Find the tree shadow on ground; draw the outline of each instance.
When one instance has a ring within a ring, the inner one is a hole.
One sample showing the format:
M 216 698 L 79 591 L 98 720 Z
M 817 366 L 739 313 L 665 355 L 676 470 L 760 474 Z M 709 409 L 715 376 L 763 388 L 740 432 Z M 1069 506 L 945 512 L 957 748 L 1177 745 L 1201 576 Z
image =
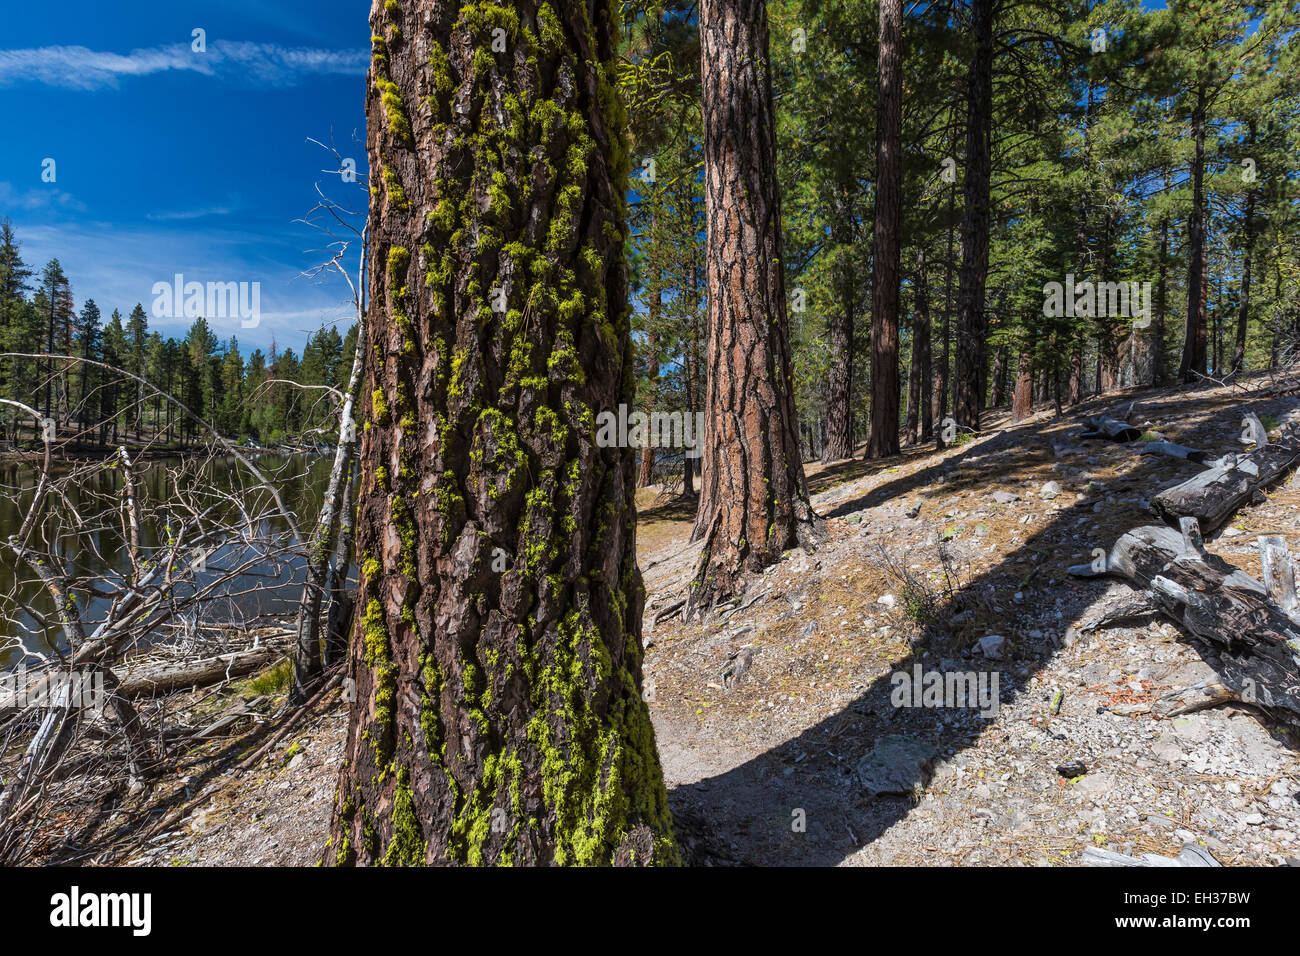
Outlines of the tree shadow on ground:
M 891 662 L 865 689 L 838 710 L 775 747 L 727 771 L 670 791 L 670 801 L 692 863 L 832 865 L 842 863 L 906 817 L 931 779 L 933 762 L 917 773 L 906 794 L 868 796 L 859 783 L 855 765 L 882 735 L 898 735 L 930 744 L 938 761 L 947 761 L 999 726 L 978 716 L 974 710 L 895 708 L 890 702 L 893 674 L 921 670 L 998 671 L 1001 706 L 1006 707 L 1031 690 L 1030 683 L 1058 651 L 1057 636 L 1107 588 L 1106 582 L 1072 580 L 1064 571 L 1095 547 L 1109 548 L 1122 531 L 1159 520 L 1135 505 L 1101 517 L 1093 511 L 1094 499 L 1078 502 L 1071 498 L 1051 519 L 940 607 L 936 624 L 925 628 L 905 655 Z M 1055 460 L 1051 444 L 1040 432 L 1016 429 L 981 440 L 960 453 L 835 505 L 826 516 L 841 517 L 903 497 L 925 509 L 958 491 L 980 490 L 987 493 Z M 1006 620 L 998 630 L 1015 636 L 1009 660 L 985 660 L 977 650 L 956 648 L 949 622 L 981 601 L 986 607 L 1039 615 L 1040 626 L 1019 631 Z M 1108 486 L 1147 497 L 1194 474 L 1197 468 L 1138 456 L 1136 452 Z M 846 461 L 819 472 L 813 484 L 818 488 L 888 470 L 925 451 L 877 462 Z M 1040 429 L 1076 426 L 1056 437 L 1078 446 L 1078 419 L 1118 403 L 1114 396 L 1095 400 L 1052 422 L 1039 422 Z M 1188 397 L 1178 403 L 1179 422 L 1222 407 L 1222 399 Z M 1043 730 L 1044 744 L 1055 750 L 1050 765 L 1069 759 L 1069 735 Z M 1182 640 L 1208 659 L 1211 651 L 1184 633 Z M 1168 479 L 1155 484 L 1151 471 L 1160 469 Z M 1274 738 L 1295 749 L 1285 734 L 1274 730 Z M 1040 632 L 1041 638 L 1026 637 L 1028 629 Z M 793 825 L 802 818 L 804 832 Z M 1043 712 L 1051 705 L 1044 695 Z

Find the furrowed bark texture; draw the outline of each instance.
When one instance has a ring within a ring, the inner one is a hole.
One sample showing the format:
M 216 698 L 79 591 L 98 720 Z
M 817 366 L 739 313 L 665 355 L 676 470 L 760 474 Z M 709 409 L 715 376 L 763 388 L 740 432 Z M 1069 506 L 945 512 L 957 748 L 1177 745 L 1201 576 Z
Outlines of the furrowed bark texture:
M 924 250 L 918 250 L 915 280 L 915 301 L 913 317 L 911 362 L 909 378 L 909 392 L 907 416 L 907 439 L 910 444 L 930 440 L 932 433 L 931 388 L 931 335 L 927 277 Z
M 1204 197 L 1206 93 L 1204 87 L 1198 87 L 1196 104 L 1192 117 L 1192 132 L 1194 147 L 1191 175 L 1192 183 L 1192 206 L 1188 218 L 1188 264 L 1187 297 L 1188 305 L 1184 330 L 1184 349 L 1179 373 L 1182 381 L 1187 384 L 1198 382 L 1198 373 L 1206 372 L 1207 342 L 1206 313 L 1207 292 L 1206 281 L 1205 218 Z
M 834 287 L 837 301 L 828 323 L 828 339 L 830 351 L 827 385 L 827 417 L 826 440 L 821 460 L 828 462 L 850 458 L 853 452 L 852 425 L 853 360 L 856 290 L 852 259 L 848 248 L 853 241 L 851 213 L 847 188 L 839 188 L 836 199 L 836 214 L 831 224 L 832 239 L 836 246 Z
M 705 451 L 701 500 L 693 537 L 706 539 L 692 594 L 692 608 L 736 592 L 744 570 L 760 571 L 792 546 L 811 543 L 816 520 L 809 501 L 801 459 L 793 394 L 784 283 L 765 4 L 759 0 L 705 0 L 700 7 L 707 225 L 708 341 Z
M 1016 423 L 1024 420 L 1032 414 L 1033 396 L 1033 383 L 1032 352 L 1027 348 L 1022 348 L 1018 353 L 1017 376 L 1013 395 L 1010 421 Z
M 356 694 L 326 862 L 342 864 L 587 864 L 676 862 L 677 856 L 653 730 L 641 692 L 643 590 L 635 561 L 634 458 L 632 449 L 597 445 L 596 415 L 633 402 L 633 372 L 624 248 L 625 119 L 615 84 L 617 23 L 611 0 L 487 3 L 376 0 L 371 12 L 373 53 L 367 98 L 371 184 L 371 338 L 369 417 L 364 429 L 356 542 L 361 571 L 358 618 L 348 662 Z
M 990 194 L 990 147 L 994 0 L 972 0 L 972 32 L 976 46 L 968 72 L 965 189 L 965 210 L 962 227 L 962 259 L 957 306 L 956 367 L 954 386 L 954 415 L 958 425 L 978 430 L 983 396 L 980 384 L 986 329 L 984 305 L 989 251 Z
M 899 331 L 898 327 L 901 201 L 902 0 L 881 0 L 879 7 L 879 95 L 877 115 L 877 183 L 873 262 L 872 369 L 871 425 L 866 456 L 871 459 L 899 454 Z

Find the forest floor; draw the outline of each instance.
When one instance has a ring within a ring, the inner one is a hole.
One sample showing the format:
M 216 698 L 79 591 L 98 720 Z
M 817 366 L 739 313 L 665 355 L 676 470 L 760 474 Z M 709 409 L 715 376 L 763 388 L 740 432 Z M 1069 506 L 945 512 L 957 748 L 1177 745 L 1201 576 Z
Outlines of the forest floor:
M 1073 579 L 1065 572 L 1134 527 L 1155 522 L 1146 506 L 1156 491 L 1193 475 L 1199 466 L 1124 445 L 1078 440 L 1083 417 L 1136 404 L 1132 420 L 1174 441 L 1218 454 L 1240 449 L 1241 416 L 1253 410 L 1270 426 L 1300 416 L 1300 400 L 1228 388 L 1109 394 L 1056 419 L 1048 409 L 1014 427 L 992 414 L 980 439 L 937 453 L 930 445 L 883 462 L 852 461 L 807 467 L 815 508 L 825 519 L 825 539 L 813 555 L 796 550 L 751 583 L 742 610 L 693 623 L 654 617 L 684 593 L 699 546 L 689 543 L 692 508 L 645 489 L 638 545 L 647 588 L 645 685 L 679 834 L 690 862 L 718 865 L 1078 865 L 1086 848 L 1176 856 L 1185 842 L 1201 845 L 1224 865 L 1279 865 L 1300 856 L 1300 743 L 1251 708 L 1231 705 L 1170 717 L 1160 698 L 1214 674 L 1211 665 L 1181 631 L 1162 619 L 1090 632 L 1080 628 L 1132 593 L 1122 581 Z M 346 730 L 346 711 L 336 696 L 327 700 L 253 769 L 235 776 L 229 766 L 255 749 L 246 742 L 212 743 L 180 790 L 150 797 L 162 831 L 124 858 L 135 864 L 314 864 L 322 853 Z M 1257 534 L 1279 534 L 1300 552 L 1300 491 L 1279 486 L 1206 542 L 1209 549 L 1258 576 Z M 992 717 L 973 709 L 892 706 L 893 675 L 921 670 L 997 675 L 1000 706 Z M 176 815 L 175 807 L 204 794 L 193 809 Z

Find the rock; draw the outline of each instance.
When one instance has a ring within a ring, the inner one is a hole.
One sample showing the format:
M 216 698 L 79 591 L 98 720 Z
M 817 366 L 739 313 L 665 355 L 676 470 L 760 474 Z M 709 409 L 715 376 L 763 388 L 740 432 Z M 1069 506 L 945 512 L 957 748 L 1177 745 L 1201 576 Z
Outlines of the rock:
M 1165 734 L 1160 737 L 1152 749 L 1154 755 L 1169 763 L 1177 763 L 1186 759 L 1186 755 L 1179 746 L 1176 739 L 1173 735 Z
M 1020 496 L 1014 493 L 1001 490 L 993 492 L 991 496 L 994 501 L 1000 504 L 1008 504 L 1020 500 Z
M 1059 482 L 1052 480 L 1044 483 L 1039 492 L 1039 497 L 1045 500 L 1050 500 L 1058 496 L 1062 492 L 1062 487 Z
M 1249 826 L 1261 826 L 1264 822 L 1264 817 L 1258 813 L 1253 813 L 1246 815 L 1243 819 L 1243 823 Z
M 871 751 L 859 761 L 856 769 L 858 777 L 865 791 L 872 796 L 884 794 L 908 794 L 922 787 L 936 755 L 933 746 L 924 741 L 898 735 L 886 735 L 877 739 Z
M 891 609 L 897 605 L 897 597 L 891 593 L 887 593 L 882 595 L 878 598 L 877 603 Z
M 1072 760 L 1056 767 L 1056 771 L 1061 777 L 1069 779 L 1084 775 L 1089 771 L 1087 767 L 1081 760 Z
M 1087 775 L 1075 785 L 1074 790 L 1079 793 L 1094 796 L 1110 791 L 1115 787 L 1116 781 L 1114 777 L 1108 774 L 1101 773 Z
M 919 514 L 921 507 L 921 502 L 917 501 L 912 507 L 907 510 L 906 515 L 909 519 L 915 519 Z
M 1004 655 L 1006 639 L 1004 635 L 986 635 L 978 643 L 979 648 L 986 658 L 993 659 L 1001 659 Z

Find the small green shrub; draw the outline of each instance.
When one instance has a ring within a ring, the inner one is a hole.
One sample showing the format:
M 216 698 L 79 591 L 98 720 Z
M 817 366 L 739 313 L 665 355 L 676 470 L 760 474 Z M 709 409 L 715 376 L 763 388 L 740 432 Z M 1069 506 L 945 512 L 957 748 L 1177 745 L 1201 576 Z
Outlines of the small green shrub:
M 293 661 L 289 658 L 285 658 L 256 675 L 249 682 L 248 686 L 250 691 L 259 695 L 277 695 L 287 693 L 292 685 L 293 675 Z

